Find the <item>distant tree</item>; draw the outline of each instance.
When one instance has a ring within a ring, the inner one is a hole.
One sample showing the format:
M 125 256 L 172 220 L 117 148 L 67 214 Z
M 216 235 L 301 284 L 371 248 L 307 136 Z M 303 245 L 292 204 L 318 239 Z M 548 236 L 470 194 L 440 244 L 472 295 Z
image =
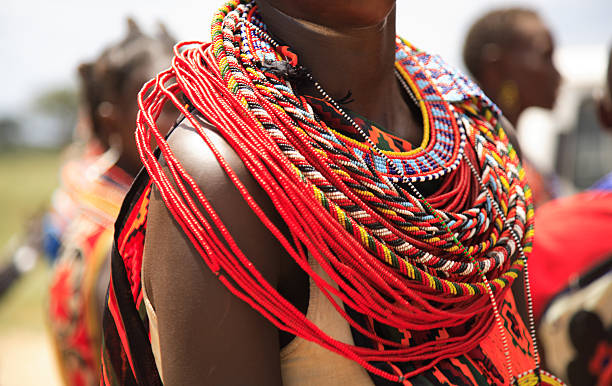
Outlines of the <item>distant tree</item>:
M 6 148 L 14 145 L 18 142 L 19 130 L 20 129 L 18 121 L 14 117 L 8 116 L 0 117 L 0 148 Z
M 61 142 L 67 142 L 71 139 L 72 132 L 76 122 L 78 105 L 78 94 L 75 88 L 71 87 L 56 87 L 44 91 L 35 98 L 33 105 L 34 112 L 52 119 L 56 121 L 63 137 Z
M 76 117 L 76 114 L 78 102 L 78 98 L 76 90 L 74 88 L 64 87 L 54 88 L 43 91 L 34 101 L 34 106 L 38 112 L 54 116 L 60 116 L 67 117 L 69 116 Z

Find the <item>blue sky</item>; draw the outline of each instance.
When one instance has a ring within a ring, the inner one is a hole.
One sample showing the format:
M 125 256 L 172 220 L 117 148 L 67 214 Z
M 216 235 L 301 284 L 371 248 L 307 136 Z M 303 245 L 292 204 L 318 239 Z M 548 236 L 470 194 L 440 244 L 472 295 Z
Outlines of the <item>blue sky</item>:
M 0 94 L 0 111 L 16 112 L 27 107 L 28 100 L 42 89 L 75 81 L 75 68 L 80 61 L 92 58 L 110 41 L 117 39 L 125 32 L 125 17 L 132 14 L 146 31 L 152 31 L 157 20 L 162 20 L 178 39 L 208 39 L 211 13 L 221 1 L 207 0 L 162 1 L 158 0 L 120 0 L 91 1 L 61 0 L 49 1 L 33 0 L 3 0 L 0 15 L 0 71 L 3 77 L 4 90 Z M 471 22 L 482 13 L 492 8 L 521 4 L 535 7 L 549 23 L 560 46 L 577 45 L 609 45 L 612 40 L 612 1 L 604 0 L 573 1 L 567 0 L 534 0 L 527 2 L 512 2 L 497 0 L 474 0 L 468 1 L 432 0 L 426 1 L 398 0 L 398 33 L 423 49 L 440 54 L 453 64 L 461 66 L 460 54 L 463 37 Z

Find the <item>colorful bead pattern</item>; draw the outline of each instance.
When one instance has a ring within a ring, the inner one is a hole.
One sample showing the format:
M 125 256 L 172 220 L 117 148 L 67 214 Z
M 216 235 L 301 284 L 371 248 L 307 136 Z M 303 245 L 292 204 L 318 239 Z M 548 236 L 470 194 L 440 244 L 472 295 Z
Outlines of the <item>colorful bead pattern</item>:
M 249 25 L 240 21 L 253 15 L 252 8 L 245 5 L 241 12 L 235 11 L 223 19 L 226 27 L 224 41 L 227 46 L 235 32 L 236 25 L 240 25 L 242 45 L 231 46 L 234 53 L 244 49 L 242 57 L 248 61 L 232 65 L 235 58 L 221 56 L 220 64 L 227 62 L 227 68 L 219 67 L 228 78 L 228 84 L 245 85 L 250 81 L 273 103 L 293 114 L 303 130 L 316 141 L 318 146 L 336 158 L 337 171 L 362 199 L 369 201 L 374 208 L 381 208 L 385 216 L 393 215 L 392 220 L 405 230 L 416 232 L 426 244 L 434 243 L 453 255 L 463 257 L 461 250 L 441 225 L 431 235 L 423 229 L 431 215 L 419 200 L 411 196 L 401 202 L 398 192 L 391 190 L 385 182 L 377 182 L 365 177 L 373 169 L 385 178 L 390 174 L 385 161 L 366 145 L 336 132 L 319 119 L 305 100 L 290 99 L 292 91 L 282 79 L 267 78 L 273 84 L 263 85 L 261 76 L 246 79 L 241 69 L 243 64 L 248 75 L 259 73 L 256 62 L 275 56 L 276 61 L 281 57 L 270 44 L 255 37 L 249 30 Z M 314 183 L 313 192 L 339 221 L 357 237 L 365 239 L 366 246 L 403 274 L 411 278 L 459 295 L 466 293 L 486 294 L 487 286 L 482 282 L 474 284 L 444 280 L 451 275 L 472 276 L 478 273 L 474 265 L 467 261 L 455 261 L 427 253 L 385 229 L 382 223 L 360 209 L 318 172 L 309 170 L 308 162 L 287 142 L 283 146 L 298 168 L 302 165 L 304 179 Z M 508 257 L 515 254 L 515 243 L 494 247 L 502 232 L 501 222 L 490 224 L 487 220 L 492 209 L 486 194 L 482 193 L 472 209 L 463 214 L 445 213 L 441 217 L 448 219 L 450 228 L 461 231 L 460 225 L 464 226 L 463 232 L 457 234 L 459 240 L 466 240 L 478 231 L 482 232 L 492 224 L 493 229 L 489 238 L 483 242 L 469 247 L 469 252 L 476 255 L 490 248 L 489 258 L 479 262 L 480 269 L 486 273 L 507 263 Z M 421 82 L 420 99 L 431 99 L 422 110 L 427 116 L 440 118 L 429 120 L 440 129 L 439 136 L 458 134 L 453 138 L 461 138 L 454 112 L 455 107 L 443 100 L 443 94 L 435 87 Z M 398 68 L 403 69 L 403 63 L 409 63 L 411 67 L 402 71 L 417 74 L 423 79 L 434 82 L 427 74 L 437 75 L 436 79 L 446 80 L 449 76 L 436 71 L 439 62 L 424 54 L 422 63 L 413 55 L 406 54 L 418 51 L 406 46 L 398 39 L 399 58 Z M 513 266 L 494 283 L 498 291 L 515 279 L 522 265 L 521 261 L 515 261 Z M 416 165 L 430 163 L 423 161 L 428 156 L 410 151 L 414 159 L 401 159 L 402 153 L 387 152 L 393 161 Z M 492 107 L 488 99 L 475 98 L 480 105 L 478 110 L 487 111 Z M 264 117 L 268 112 L 253 100 L 248 106 Z M 440 177 L 450 170 L 439 167 L 425 178 Z M 233 91 L 240 95 L 245 92 L 245 100 L 253 94 L 245 87 L 234 87 Z M 460 140 L 448 154 L 459 155 L 465 144 Z M 494 161 L 492 166 L 496 172 L 487 178 L 487 182 L 494 181 L 501 164 Z M 281 137 L 275 127 L 264 125 L 274 137 Z M 501 131 L 505 141 L 495 145 L 507 147 L 507 140 L 499 124 L 493 129 Z M 458 93 L 449 91 L 450 87 L 445 85 L 446 96 L 457 98 Z M 512 196 L 512 202 L 506 202 L 501 206 L 510 207 L 520 196 Z M 437 65 L 430 70 L 426 66 L 429 62 Z M 259 58 L 253 54 L 253 47 L 257 47 Z M 476 128 L 486 123 L 474 121 Z M 407 76 L 407 81 L 413 85 L 417 83 Z M 468 96 L 463 95 L 462 100 L 469 102 Z M 503 186 L 494 185 L 500 192 Z M 515 153 L 513 162 L 518 163 Z M 415 219 L 420 213 L 421 221 Z M 487 160 L 483 166 L 490 165 Z
M 146 168 L 171 212 L 208 265 L 230 291 L 241 298 L 282 329 L 315 342 L 356 362 L 375 374 L 395 381 L 409 378 L 425 369 L 399 375 L 384 372 L 370 364 L 376 358 L 404 362 L 429 358 L 449 358 L 477 346 L 494 324 L 494 308 L 525 264 L 517 252 L 522 248 L 528 255 L 533 234 L 533 213 L 529 190 L 520 164 L 498 120 L 499 112 L 467 79 L 453 73 L 436 57 L 428 56 L 399 40 L 397 70 L 419 100 L 425 128 L 424 143 L 410 152 L 380 152 L 345 135 L 316 113 L 305 97 L 296 93 L 290 81 L 269 71 L 267 63 L 296 66 L 296 56 L 286 47 L 276 46 L 260 32 L 265 30 L 251 1 L 230 1 L 213 17 L 212 45 L 193 42 L 177 46 L 173 67 L 146 85 L 141 95 L 137 139 Z M 156 115 L 166 100 L 171 100 L 195 127 L 254 212 L 321 289 L 351 326 L 372 340 L 392 348 L 384 351 L 340 344 L 324 334 L 260 278 L 252 263 L 243 255 L 193 179 L 182 168 L 154 124 Z M 294 237 L 294 245 L 286 240 L 267 218 L 213 146 L 196 120 L 174 97 L 182 92 L 206 119 L 219 124 L 219 129 L 270 197 Z M 409 347 L 382 338 L 356 324 L 331 297 L 331 293 L 360 314 L 398 329 L 421 330 L 471 323 L 465 334 Z M 443 186 L 424 201 L 398 183 L 406 173 L 409 182 L 439 179 Z M 150 137 L 154 134 L 179 190 L 173 188 L 150 150 Z M 341 290 L 325 283 L 312 272 L 305 259 L 305 246 Z M 195 205 L 196 198 L 215 223 L 211 225 Z M 473 163 L 478 170 L 476 183 L 469 168 Z M 225 242 L 221 242 L 212 229 L 217 229 Z M 399 169 L 389 168 L 388 158 Z

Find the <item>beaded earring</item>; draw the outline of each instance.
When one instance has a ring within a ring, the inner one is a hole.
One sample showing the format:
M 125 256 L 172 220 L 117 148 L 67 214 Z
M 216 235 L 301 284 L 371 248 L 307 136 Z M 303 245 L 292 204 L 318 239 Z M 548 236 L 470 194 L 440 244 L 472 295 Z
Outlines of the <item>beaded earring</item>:
M 502 82 L 500 87 L 499 98 L 499 102 L 502 108 L 502 111 L 514 111 L 518 108 L 519 96 L 518 86 L 514 80 L 506 80 Z

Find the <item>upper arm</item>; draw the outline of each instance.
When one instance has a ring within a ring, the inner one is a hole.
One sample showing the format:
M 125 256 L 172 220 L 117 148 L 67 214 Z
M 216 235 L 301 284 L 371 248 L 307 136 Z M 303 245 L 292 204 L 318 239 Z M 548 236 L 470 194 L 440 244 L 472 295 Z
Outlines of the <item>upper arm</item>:
M 151 196 L 143 262 L 144 284 L 157 314 L 164 385 L 209 384 L 239 385 L 246 384 L 281 385 L 278 330 L 261 315 L 230 292 L 211 271 L 187 238 L 166 207 L 158 191 L 154 189 Z M 183 166 L 195 179 L 244 253 L 271 284 L 276 286 L 278 279 L 278 245 L 276 240 L 260 223 L 221 168 L 211 152 L 199 135 L 184 123 L 175 130 L 169 140 L 170 146 Z M 206 131 L 257 201 L 266 200 L 261 190 L 247 172 L 237 156 L 219 135 L 211 129 Z

